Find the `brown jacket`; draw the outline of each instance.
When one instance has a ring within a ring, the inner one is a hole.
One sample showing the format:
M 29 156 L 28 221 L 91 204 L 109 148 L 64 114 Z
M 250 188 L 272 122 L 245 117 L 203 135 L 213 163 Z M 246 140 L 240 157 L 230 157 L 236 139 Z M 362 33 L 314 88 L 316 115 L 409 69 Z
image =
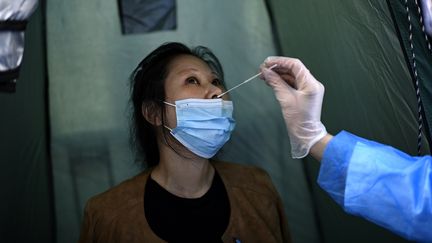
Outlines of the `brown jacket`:
M 227 191 L 231 209 L 230 221 L 226 230 L 222 237 L 223 242 L 231 243 L 238 238 L 242 243 L 259 242 L 291 242 L 290 236 L 281 200 L 268 175 L 264 170 L 254 167 L 222 162 L 211 162 L 220 175 Z M 108 243 L 113 242 L 126 242 L 130 243 L 139 242 L 164 242 L 151 230 L 145 217 L 144 208 L 144 190 L 147 179 L 151 172 L 147 170 L 105 192 L 90 199 L 87 203 L 79 242 L 83 243 L 88 242 Z

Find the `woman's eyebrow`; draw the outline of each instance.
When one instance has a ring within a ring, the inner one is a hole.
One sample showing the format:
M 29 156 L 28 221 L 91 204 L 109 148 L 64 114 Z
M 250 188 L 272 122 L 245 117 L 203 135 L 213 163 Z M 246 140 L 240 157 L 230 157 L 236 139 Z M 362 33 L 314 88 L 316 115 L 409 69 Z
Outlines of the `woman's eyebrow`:
M 212 71 L 211 74 L 215 76 L 215 77 L 220 79 L 221 78 L 219 74 L 216 72 Z
M 193 71 L 198 72 L 196 71 L 200 71 L 198 69 L 194 68 L 188 68 L 181 70 L 177 72 L 177 74 L 181 74 L 186 73 Z
M 187 68 L 179 71 L 175 74 L 181 75 L 186 74 L 190 72 L 198 72 L 201 70 L 194 68 L 190 67 L 192 68 Z M 217 78 L 221 78 L 220 77 L 216 72 L 212 71 L 210 74 L 215 77 Z

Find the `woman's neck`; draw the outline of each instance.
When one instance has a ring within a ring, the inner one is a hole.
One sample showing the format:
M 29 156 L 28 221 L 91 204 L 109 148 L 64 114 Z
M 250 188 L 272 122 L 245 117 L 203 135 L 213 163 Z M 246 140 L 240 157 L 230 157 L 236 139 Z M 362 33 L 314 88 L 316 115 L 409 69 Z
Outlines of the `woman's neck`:
M 158 184 L 174 195 L 185 198 L 197 198 L 203 196 L 211 186 L 214 174 L 214 169 L 207 159 L 199 157 L 189 152 L 185 153 L 185 157 L 179 155 L 171 148 L 163 144 L 160 148 L 160 162 L 153 170 L 151 176 Z

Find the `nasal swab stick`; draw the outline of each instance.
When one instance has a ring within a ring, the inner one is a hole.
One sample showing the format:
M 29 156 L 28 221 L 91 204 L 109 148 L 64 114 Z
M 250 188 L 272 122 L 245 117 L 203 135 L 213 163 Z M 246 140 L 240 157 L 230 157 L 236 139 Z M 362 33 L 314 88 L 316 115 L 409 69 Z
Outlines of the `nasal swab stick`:
M 218 95 L 217 98 L 219 98 L 226 94 L 226 93 L 230 92 L 235 89 L 243 85 L 244 84 L 245 84 L 254 79 L 263 73 L 261 72 L 257 74 L 242 82 L 228 90 Z M 269 69 L 272 69 L 276 67 L 278 65 L 276 64 L 272 65 Z

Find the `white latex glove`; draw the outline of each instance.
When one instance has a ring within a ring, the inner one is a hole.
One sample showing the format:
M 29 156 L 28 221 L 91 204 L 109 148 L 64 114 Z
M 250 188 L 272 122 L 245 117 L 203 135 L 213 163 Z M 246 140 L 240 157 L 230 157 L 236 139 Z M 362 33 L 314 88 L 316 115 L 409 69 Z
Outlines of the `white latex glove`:
M 292 158 L 303 158 L 308 154 L 312 146 L 327 134 L 326 127 L 320 122 L 321 111 L 324 92 L 324 86 L 318 81 L 313 76 L 300 60 L 287 57 L 268 57 L 261 66 L 262 76 L 266 83 L 273 88 L 276 98 L 280 104 L 285 122 L 287 127 L 291 145 Z M 267 68 L 277 63 L 275 68 L 271 70 Z

